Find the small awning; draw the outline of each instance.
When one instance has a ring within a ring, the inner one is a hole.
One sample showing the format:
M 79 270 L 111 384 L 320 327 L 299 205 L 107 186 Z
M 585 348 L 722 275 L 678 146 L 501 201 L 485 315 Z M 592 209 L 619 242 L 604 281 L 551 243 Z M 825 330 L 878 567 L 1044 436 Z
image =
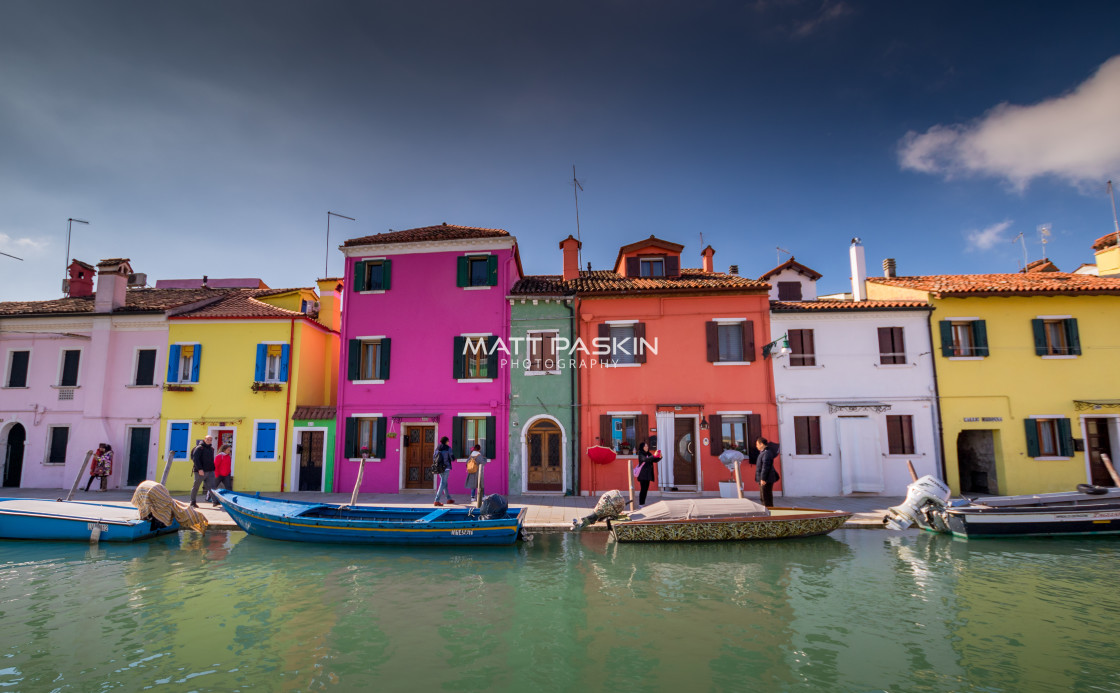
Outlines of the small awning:
M 292 418 L 295 420 L 332 420 L 336 418 L 336 408 L 328 406 L 300 406 L 295 409 Z
M 1075 410 L 1097 410 L 1105 408 L 1120 408 L 1120 399 L 1095 399 L 1093 400 L 1074 400 Z
M 885 412 L 891 410 L 892 405 L 883 402 L 867 401 L 845 401 L 841 402 L 827 402 L 829 409 L 829 413 L 848 412 Z

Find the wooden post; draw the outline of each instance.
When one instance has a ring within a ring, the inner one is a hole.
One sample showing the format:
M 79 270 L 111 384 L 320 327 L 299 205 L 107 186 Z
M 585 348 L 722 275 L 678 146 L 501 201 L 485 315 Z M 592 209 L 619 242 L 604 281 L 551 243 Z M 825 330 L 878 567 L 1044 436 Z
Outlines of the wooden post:
M 911 460 L 907 460 L 907 463 L 912 482 L 918 481 L 918 477 L 916 471 L 913 464 Z
M 484 464 L 478 464 L 478 469 L 476 481 L 476 508 L 481 508 L 482 502 L 482 494 L 484 486 L 483 477 Z
M 68 501 L 72 500 L 77 488 L 80 484 L 83 473 L 86 469 L 94 452 L 93 450 L 88 450 L 70 491 L 65 500 Z
M 741 474 L 740 469 L 741 460 L 737 460 L 734 464 L 735 479 L 737 490 L 738 499 L 743 499 L 744 497 L 742 486 Z
M 628 460 L 628 471 L 627 475 L 628 483 L 628 487 L 630 498 L 630 502 L 629 502 L 631 511 L 636 511 L 636 501 L 634 491 L 634 477 L 633 473 L 634 461 L 632 458 Z
M 1120 476 L 1117 472 L 1112 463 L 1110 457 L 1107 453 L 1102 453 L 1101 458 L 1102 462 L 1112 479 L 1115 486 L 1120 487 Z
M 361 482 L 363 477 L 364 465 L 368 458 L 368 454 L 363 454 L 359 463 L 359 469 L 355 485 L 352 494 L 351 501 L 346 507 L 350 507 L 355 505 Z
M 172 458 L 174 453 L 173 451 L 168 451 L 166 458 L 165 466 L 161 477 L 160 484 L 166 487 L 166 483 L 173 460 Z

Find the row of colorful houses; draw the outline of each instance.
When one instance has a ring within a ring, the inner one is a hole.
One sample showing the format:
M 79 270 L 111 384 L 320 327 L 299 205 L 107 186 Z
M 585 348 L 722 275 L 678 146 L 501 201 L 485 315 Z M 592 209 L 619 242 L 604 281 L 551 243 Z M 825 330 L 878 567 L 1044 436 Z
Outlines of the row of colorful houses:
M 351 491 L 365 456 L 362 492 L 429 493 L 433 447 L 446 435 L 459 459 L 478 444 L 492 461 L 486 471 L 487 492 L 591 495 L 628 485 L 628 466 L 643 440 L 662 451 L 654 491 L 689 495 L 733 492 L 732 476 L 718 456 L 731 447 L 754 457 L 757 436 L 780 442 L 780 491 L 788 495 L 903 494 L 910 468 L 945 478 L 957 492 L 1023 493 L 1063 490 L 1080 483 L 1108 483 L 1101 455 L 1116 455 L 1119 441 L 1120 252 L 1113 234 L 1095 241 L 1096 265 L 1064 274 L 1045 261 L 1010 275 L 895 276 L 893 260 L 884 264 L 884 277 L 867 277 L 862 244 L 851 244 L 852 293 L 818 297 L 818 273 L 791 258 L 755 280 L 715 269 L 711 246 L 699 253 L 699 268 L 684 267 L 683 246 L 654 236 L 621 247 L 610 269 L 582 269 L 580 242 L 570 236 L 559 244 L 559 275 L 525 275 L 515 237 L 501 229 L 441 225 L 354 238 L 342 244 L 346 274 L 306 287 L 273 290 L 256 279 L 160 280 L 150 289 L 125 258 L 70 264 L 67 297 L 58 300 L 0 303 L 0 434 L 4 486 L 69 487 L 87 451 L 106 441 L 117 451 L 110 487 L 130 487 L 168 471 L 168 486 L 181 491 L 190 483 L 189 451 L 206 434 L 233 450 L 235 485 L 241 489 Z M 595 444 L 616 450 L 616 462 L 595 465 L 584 451 Z M 460 489 L 466 470 L 455 465 L 451 489 Z

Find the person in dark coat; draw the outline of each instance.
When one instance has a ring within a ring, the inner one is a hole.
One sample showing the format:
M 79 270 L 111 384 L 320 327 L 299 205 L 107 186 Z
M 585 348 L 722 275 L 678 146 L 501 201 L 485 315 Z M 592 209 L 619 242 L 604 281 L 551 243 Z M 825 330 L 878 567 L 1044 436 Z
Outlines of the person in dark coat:
M 657 460 L 650 451 L 648 440 L 641 443 L 638 449 L 638 472 L 637 479 L 640 485 L 640 492 L 638 502 L 639 507 L 645 505 L 648 491 L 651 482 L 655 481 L 655 468 Z
M 765 438 L 759 437 L 756 441 L 756 448 L 760 451 L 756 461 L 755 478 L 760 488 L 760 498 L 763 505 L 767 507 L 773 507 L 773 484 L 780 480 L 780 476 L 774 466 L 774 458 L 776 454 L 775 446 L 771 445 Z
M 210 492 L 214 487 L 216 478 L 215 473 L 215 453 L 212 445 L 213 437 L 208 434 L 201 443 L 195 447 L 191 454 L 193 465 L 193 475 L 194 479 L 191 494 L 190 506 L 197 508 L 197 493 L 200 485 L 205 485 L 205 496 L 210 498 Z

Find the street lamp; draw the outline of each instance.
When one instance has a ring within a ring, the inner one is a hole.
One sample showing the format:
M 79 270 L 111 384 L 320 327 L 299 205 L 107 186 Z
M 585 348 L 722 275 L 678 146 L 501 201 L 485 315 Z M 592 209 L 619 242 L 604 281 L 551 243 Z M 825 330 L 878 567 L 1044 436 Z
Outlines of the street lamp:
M 68 221 L 67 242 L 66 249 L 66 259 L 64 269 L 64 280 L 66 277 L 66 272 L 68 271 L 70 258 L 69 256 L 70 240 L 72 223 L 75 222 L 88 225 L 90 222 L 84 220 L 73 218 L 69 218 Z
M 330 250 L 329 241 L 329 233 L 330 217 L 335 216 L 353 221 L 357 221 L 350 217 L 328 211 L 327 214 L 327 233 L 326 244 L 327 242 L 326 252 L 324 274 L 323 278 L 325 279 L 329 277 L 329 254 Z
M 762 347 L 762 352 L 763 358 L 768 358 L 772 355 L 773 349 L 780 346 L 779 352 L 775 358 L 784 356 L 790 353 L 788 334 L 787 334 L 767 344 Z

